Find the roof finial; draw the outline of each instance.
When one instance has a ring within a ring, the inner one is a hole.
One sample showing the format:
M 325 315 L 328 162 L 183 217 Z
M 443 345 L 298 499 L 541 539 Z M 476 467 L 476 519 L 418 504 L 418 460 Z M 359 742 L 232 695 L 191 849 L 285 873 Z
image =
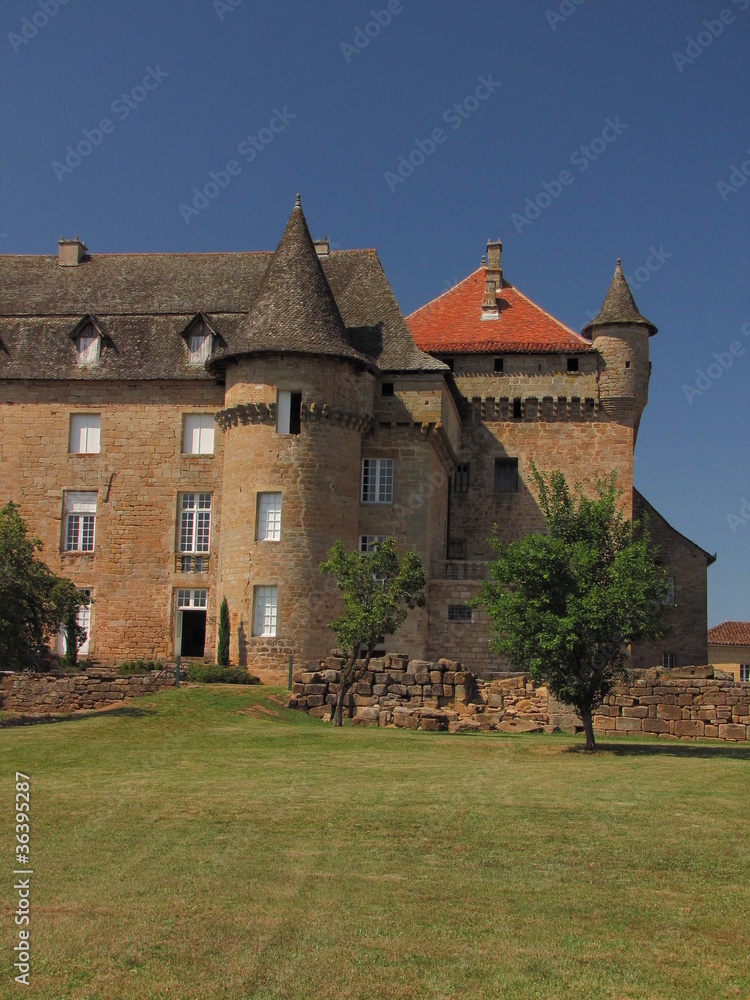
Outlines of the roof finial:
M 300 193 L 297 193 L 296 198 L 295 207 L 301 207 L 301 197 Z
M 618 258 L 617 261 L 617 265 L 620 266 L 621 266 L 621 258 Z

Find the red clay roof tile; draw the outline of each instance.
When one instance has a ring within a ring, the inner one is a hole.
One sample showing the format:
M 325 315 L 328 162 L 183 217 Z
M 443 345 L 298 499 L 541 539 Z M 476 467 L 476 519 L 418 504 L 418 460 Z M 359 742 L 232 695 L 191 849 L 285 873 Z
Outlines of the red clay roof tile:
M 482 320 L 482 304 L 484 299 L 486 269 L 481 267 L 461 282 L 407 317 L 407 322 L 418 348 L 434 354 L 501 353 L 534 353 L 585 352 L 591 349 L 591 342 L 572 331 L 531 301 L 505 280 L 497 295 L 500 315 L 498 319 Z
M 713 644 L 745 646 L 750 646 L 750 622 L 727 621 L 708 629 L 708 643 Z

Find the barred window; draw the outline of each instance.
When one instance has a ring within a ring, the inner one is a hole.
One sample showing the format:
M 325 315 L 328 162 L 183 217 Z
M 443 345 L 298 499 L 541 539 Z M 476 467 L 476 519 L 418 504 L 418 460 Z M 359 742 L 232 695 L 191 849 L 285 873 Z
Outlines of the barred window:
M 257 495 L 257 527 L 256 536 L 259 541 L 267 540 L 272 541 L 280 540 L 281 512 L 281 492 L 264 492 Z
M 499 458 L 495 460 L 493 489 L 495 493 L 512 493 L 518 491 L 518 458 L 509 459 Z
M 361 496 L 362 502 L 375 503 L 393 503 L 393 475 L 394 459 L 364 459 L 362 467 L 362 491 Z
M 448 605 L 448 621 L 465 622 L 470 622 L 473 620 L 472 609 L 464 605 Z
M 180 553 L 208 553 L 210 545 L 211 493 L 183 493 L 181 497 L 180 544 Z
M 65 521 L 65 551 L 75 551 L 90 552 L 94 550 L 96 505 L 97 496 L 96 492 L 66 492 L 64 499 Z

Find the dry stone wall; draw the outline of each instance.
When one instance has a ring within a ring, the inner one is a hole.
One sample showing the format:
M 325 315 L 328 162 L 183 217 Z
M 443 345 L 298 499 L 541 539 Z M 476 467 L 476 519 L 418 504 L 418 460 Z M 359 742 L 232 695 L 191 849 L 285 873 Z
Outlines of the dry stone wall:
M 116 670 L 98 669 L 67 676 L 38 673 L 6 673 L 0 676 L 0 707 L 6 711 L 36 716 L 104 707 L 170 686 L 174 684 L 174 672 L 169 670 L 163 672 L 153 671 L 148 674 L 121 677 Z

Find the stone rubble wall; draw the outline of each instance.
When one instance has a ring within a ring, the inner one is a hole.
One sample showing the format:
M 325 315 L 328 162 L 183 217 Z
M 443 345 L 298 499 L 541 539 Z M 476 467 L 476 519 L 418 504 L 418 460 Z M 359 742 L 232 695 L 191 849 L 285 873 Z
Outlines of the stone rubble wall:
M 400 654 L 390 654 L 374 660 L 344 700 L 345 713 L 354 723 L 425 730 L 530 732 L 581 731 L 581 721 L 570 708 L 555 701 L 544 686 L 535 687 L 524 673 L 481 682 L 458 663 L 444 658 L 437 661 L 411 660 Z M 670 739 L 708 739 L 738 742 L 750 741 L 750 684 L 714 675 L 713 666 L 641 671 L 616 688 L 594 715 L 594 727 L 597 735 L 638 733 Z M 295 673 L 289 705 L 319 719 L 329 719 L 339 688 L 342 658 L 332 654 L 324 662 L 306 664 L 306 669 Z
M 548 719 L 547 688 L 534 689 L 523 674 L 488 682 L 478 681 L 471 672 L 463 670 L 461 664 L 444 658 L 437 661 L 413 660 L 402 654 L 387 654 L 383 657 L 371 660 L 369 667 L 343 700 L 345 713 L 354 723 L 436 731 L 462 732 L 479 730 L 524 731 L 543 731 Z M 301 710 L 316 718 L 329 719 L 338 694 L 343 658 L 332 655 L 320 663 L 307 663 L 305 669 L 294 673 L 289 707 Z
M 148 674 L 121 676 L 116 669 L 97 668 L 86 672 L 65 676 L 41 673 L 5 673 L 0 676 L 0 708 L 6 711 L 37 716 L 105 707 L 130 698 L 157 691 L 174 684 L 174 672 L 172 668 L 161 673 L 155 670 Z

